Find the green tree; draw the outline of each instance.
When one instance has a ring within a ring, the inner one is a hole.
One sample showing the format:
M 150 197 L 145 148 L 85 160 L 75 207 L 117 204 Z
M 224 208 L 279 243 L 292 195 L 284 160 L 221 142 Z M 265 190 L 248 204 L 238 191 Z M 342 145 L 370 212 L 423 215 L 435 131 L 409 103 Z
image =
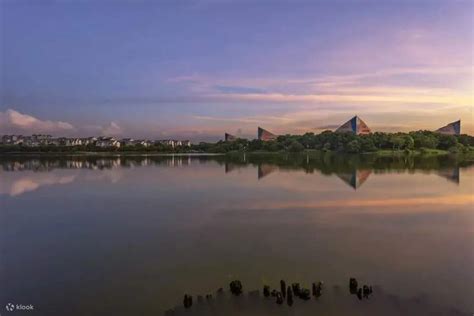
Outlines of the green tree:
M 410 150 L 414 148 L 414 139 L 409 135 L 404 135 L 404 140 L 403 149 L 408 149 Z
M 439 137 L 439 141 L 438 148 L 440 149 L 447 150 L 454 146 L 458 143 L 458 141 L 456 137 L 452 135 L 448 135 L 440 134 Z
M 392 145 L 392 149 L 397 149 L 399 150 L 403 148 L 405 141 L 403 137 L 399 135 L 394 135 L 390 138 L 390 142 Z
M 304 146 L 298 142 L 297 141 L 293 141 L 288 148 L 289 151 L 292 152 L 300 152 L 304 150 Z
M 373 138 L 374 137 L 368 136 L 363 136 L 365 137 L 360 137 L 360 139 L 359 140 L 361 149 L 359 149 L 363 152 L 372 152 L 377 150 L 377 146 L 376 148 Z
M 347 152 L 352 153 L 359 153 L 361 149 L 361 146 L 358 140 L 355 139 L 347 143 L 346 150 Z

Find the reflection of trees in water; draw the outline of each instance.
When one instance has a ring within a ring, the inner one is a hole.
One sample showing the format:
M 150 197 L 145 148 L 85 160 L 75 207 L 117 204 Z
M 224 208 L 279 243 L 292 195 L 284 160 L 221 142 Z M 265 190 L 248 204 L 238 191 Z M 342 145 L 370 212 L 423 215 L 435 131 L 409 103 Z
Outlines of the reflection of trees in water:
M 39 156 L 35 157 L 27 156 L 20 156 L 0 157 L 1 168 L 5 171 L 19 171 L 23 170 L 46 171 L 57 169 L 89 169 L 98 170 L 118 168 L 129 168 L 151 166 L 182 167 L 198 164 L 213 162 L 224 166 L 226 174 L 242 167 L 251 166 L 256 167 L 258 180 L 277 170 L 288 171 L 299 170 L 308 173 L 319 172 L 325 175 L 336 175 L 349 185 L 356 189 L 362 185 L 372 173 L 428 171 L 435 173 L 455 183 L 459 183 L 459 168 L 471 166 L 474 162 L 460 158 L 446 155 L 442 156 L 434 156 L 406 155 L 381 157 L 376 155 L 349 155 L 320 152 L 310 152 L 312 153 L 294 154 L 289 153 L 275 154 L 259 154 L 205 155 L 141 155 L 133 156 L 129 155 L 113 156 Z
M 465 161 L 449 156 L 402 156 L 382 157 L 374 155 L 346 155 L 330 153 L 292 154 L 285 153 L 283 154 L 247 154 L 245 161 L 241 155 L 232 155 L 224 157 L 218 157 L 217 162 L 225 164 L 225 172 L 228 173 L 245 166 L 252 165 L 257 167 L 257 174 L 258 180 L 277 170 L 290 171 L 303 171 L 307 173 L 319 172 L 325 175 L 336 175 L 346 183 L 355 189 L 359 188 L 369 177 L 372 172 L 377 173 L 400 173 L 420 171 L 425 172 L 432 172 L 444 177 L 453 182 L 459 183 L 459 168 L 471 166 L 473 161 Z

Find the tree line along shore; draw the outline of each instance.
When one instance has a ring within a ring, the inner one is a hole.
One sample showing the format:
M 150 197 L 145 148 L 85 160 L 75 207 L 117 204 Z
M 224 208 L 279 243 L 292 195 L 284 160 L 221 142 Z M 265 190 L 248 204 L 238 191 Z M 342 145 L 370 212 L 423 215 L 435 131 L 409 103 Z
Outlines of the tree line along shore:
M 17 145 L 0 145 L 0 153 L 79 153 L 83 152 L 146 153 L 220 153 L 243 152 L 302 152 L 306 150 L 316 150 L 346 153 L 372 153 L 389 154 L 402 152 L 407 153 L 415 152 L 431 154 L 464 153 L 474 153 L 474 136 L 465 134 L 457 135 L 447 135 L 430 131 L 417 131 L 406 133 L 385 133 L 379 132 L 363 135 L 356 135 L 352 133 L 341 133 L 326 131 L 319 134 L 307 133 L 300 135 L 280 135 L 274 140 L 264 141 L 256 139 L 251 140 L 239 138 L 233 139 L 232 141 L 204 142 L 187 146 L 171 146 L 159 143 L 148 146 L 144 146 L 140 144 L 117 147 L 100 147 L 93 145 L 63 146 L 51 145 L 32 147 Z

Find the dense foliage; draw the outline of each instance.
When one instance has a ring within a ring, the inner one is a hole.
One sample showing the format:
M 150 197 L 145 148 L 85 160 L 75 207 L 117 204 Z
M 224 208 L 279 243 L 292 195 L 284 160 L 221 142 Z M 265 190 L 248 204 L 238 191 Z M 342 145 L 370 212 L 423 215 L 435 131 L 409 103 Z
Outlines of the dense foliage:
M 240 151 L 253 152 L 257 151 L 274 152 L 282 151 L 295 152 L 300 152 L 306 149 L 352 153 L 373 152 L 383 150 L 400 150 L 404 151 L 417 150 L 422 151 L 432 149 L 449 151 L 455 153 L 468 151 L 474 147 L 474 137 L 469 135 L 445 135 L 429 131 L 419 131 L 407 133 L 382 133 L 378 132 L 367 135 L 355 135 L 351 133 L 335 133 L 328 130 L 319 134 L 309 133 L 302 135 L 281 135 L 274 141 L 267 141 L 239 139 L 231 142 L 220 141 L 216 143 L 204 143 L 194 144 L 190 147 L 174 147 L 158 144 L 147 147 L 140 145 L 117 148 L 102 148 L 91 145 L 83 146 L 49 146 L 31 147 L 4 145 L 0 145 L 0 152 L 59 152 L 63 153 L 86 152 L 148 152 L 181 153 L 198 152 L 221 153 Z
M 207 143 L 203 143 L 194 146 L 198 151 L 211 152 L 250 151 L 270 151 L 268 152 L 283 151 L 297 152 L 307 149 L 314 149 L 328 151 L 334 151 L 351 153 L 372 152 L 383 150 L 422 150 L 431 149 L 448 150 L 452 152 L 460 152 L 468 150 L 470 146 L 474 146 L 474 136 L 462 135 L 457 136 L 441 134 L 429 131 L 419 131 L 407 133 L 382 133 L 378 132 L 367 135 L 355 135 L 351 133 L 335 133 L 330 131 L 326 131 L 320 134 L 308 133 L 301 135 L 283 135 L 278 137 L 276 141 L 271 141 L 265 142 L 257 140 L 250 140 L 241 139 L 231 142 L 227 142 L 221 141 L 215 144 Z

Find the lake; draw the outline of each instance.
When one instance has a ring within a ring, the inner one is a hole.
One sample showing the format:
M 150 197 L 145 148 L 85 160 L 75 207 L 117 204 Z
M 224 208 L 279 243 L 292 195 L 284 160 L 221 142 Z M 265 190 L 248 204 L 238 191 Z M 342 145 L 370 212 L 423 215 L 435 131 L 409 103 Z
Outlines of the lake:
M 385 297 L 387 310 L 406 304 L 456 315 L 471 315 L 474 311 L 474 162 L 448 156 L 410 157 L 345 156 L 327 153 L 305 154 L 243 154 L 228 156 L 90 156 L 48 157 L 20 156 L 0 157 L 0 312 L 8 302 L 34 306 L 34 311 L 24 315 L 162 315 L 164 311 L 182 305 L 184 292 L 195 295 L 210 293 L 236 279 L 241 280 L 245 291 L 260 290 L 265 283 L 276 288 L 281 278 L 310 286 L 311 282 L 322 280 L 329 289 L 339 285 L 344 300 L 352 299 L 347 289 L 349 277 L 356 277 L 360 283 L 374 285 Z M 376 290 L 370 302 L 378 302 Z

